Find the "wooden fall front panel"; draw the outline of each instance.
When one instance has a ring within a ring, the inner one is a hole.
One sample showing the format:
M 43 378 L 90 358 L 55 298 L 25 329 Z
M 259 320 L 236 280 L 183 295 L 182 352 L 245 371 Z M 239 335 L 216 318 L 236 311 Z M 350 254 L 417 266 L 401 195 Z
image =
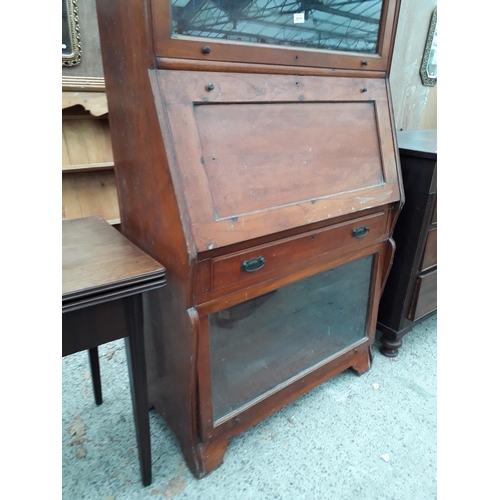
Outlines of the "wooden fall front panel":
M 197 64 L 188 70 L 176 68 L 162 29 L 166 2 L 105 2 L 98 3 L 108 101 L 123 234 L 167 267 L 167 287 L 146 293 L 144 308 L 150 401 L 177 435 L 186 460 L 194 475 L 202 478 L 222 462 L 229 439 L 333 376 L 351 367 L 360 374 L 370 368 L 379 299 L 393 257 L 392 231 L 403 197 L 392 122 L 388 81 L 381 69 L 389 61 L 391 30 L 383 32 L 384 51 L 373 73 L 356 71 L 337 78 L 323 70 L 314 75 L 268 67 L 264 73 L 220 62 L 225 68 Z M 384 2 L 383 17 L 397 10 L 399 2 Z M 347 67 L 361 66 L 361 57 L 349 55 Z M 176 44 L 183 49 L 194 42 Z
M 201 252 L 303 225 L 328 219 L 399 200 L 400 196 L 390 122 L 386 84 L 384 80 L 340 79 L 278 75 L 241 75 L 159 70 L 153 74 L 152 84 L 157 100 L 162 102 L 163 119 L 160 123 L 164 136 L 168 134 L 175 145 L 171 160 L 182 173 L 180 180 L 184 191 L 197 250 Z M 391 140 L 380 140 L 387 135 Z

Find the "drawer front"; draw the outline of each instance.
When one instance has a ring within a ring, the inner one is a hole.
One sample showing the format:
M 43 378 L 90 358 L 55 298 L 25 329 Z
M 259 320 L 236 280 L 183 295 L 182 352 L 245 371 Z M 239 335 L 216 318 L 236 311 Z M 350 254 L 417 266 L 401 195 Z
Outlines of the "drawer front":
M 437 265 L 437 228 L 429 230 L 421 264 L 420 271 L 426 271 L 432 267 Z
M 237 283 L 244 283 L 264 280 L 284 269 L 317 256 L 343 247 L 354 246 L 364 246 L 380 240 L 387 232 L 387 224 L 388 216 L 387 212 L 380 212 L 369 216 L 357 219 L 331 227 L 309 232 L 302 235 L 285 239 L 279 242 L 261 246 L 226 256 L 217 257 L 212 260 L 212 290 L 218 290 Z
M 408 316 L 411 321 L 416 321 L 418 320 L 427 314 L 437 309 L 437 270 L 432 271 L 432 272 L 419 276 L 416 281 L 413 297 Z

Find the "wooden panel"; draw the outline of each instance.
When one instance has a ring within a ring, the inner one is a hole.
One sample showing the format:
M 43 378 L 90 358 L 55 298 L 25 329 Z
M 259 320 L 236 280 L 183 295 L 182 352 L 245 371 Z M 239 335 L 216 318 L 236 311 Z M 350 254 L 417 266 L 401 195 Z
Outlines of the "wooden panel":
M 353 221 L 330 228 L 308 233 L 299 237 L 289 238 L 281 242 L 254 248 L 250 250 L 212 259 L 212 270 L 213 276 L 212 281 L 214 290 L 222 288 L 231 284 L 250 280 L 269 279 L 269 274 L 292 265 L 305 262 L 315 256 L 346 246 L 373 243 L 386 233 L 387 215 L 383 212 L 369 217 L 357 219 Z M 261 257 L 266 261 L 263 268 L 254 272 L 245 272 L 241 267 L 243 261 Z M 360 239 L 352 235 L 353 229 L 367 225 L 369 232 Z
M 63 166 L 87 164 L 97 164 L 113 162 L 113 158 L 109 128 L 109 124 L 107 120 L 95 119 L 84 119 L 80 120 L 62 120 L 62 162 Z
M 165 141 L 168 147 L 178 196 L 185 201 L 195 242 L 199 252 L 213 249 L 372 208 L 400 200 L 401 195 L 388 104 L 386 84 L 383 79 L 304 77 L 287 75 L 219 74 L 159 71 L 152 80 Z
M 127 336 L 126 317 L 123 300 L 115 300 L 94 306 L 90 315 L 88 308 L 67 312 L 62 315 L 62 355 L 65 356 L 121 338 Z M 106 328 L 101 327 L 104 324 Z
M 437 309 L 437 269 L 427 274 L 418 277 L 415 285 L 413 301 L 409 311 L 408 318 L 413 321 L 417 321 L 424 316 Z
M 421 264 L 421 271 L 425 271 L 433 266 L 437 265 L 437 228 L 429 230 Z
M 105 92 L 91 92 L 69 91 L 62 91 L 62 110 L 76 106 L 81 106 L 88 111 L 94 116 L 101 116 L 108 113 L 108 106 Z M 68 79 L 63 79 L 63 87 L 64 84 L 68 85 Z
M 73 173 L 62 174 L 62 219 L 72 219 L 97 215 L 109 221 L 119 219 L 120 215 L 114 172 L 113 170 L 101 171 Z
M 217 219 L 248 214 L 253 212 L 379 185 L 384 181 L 381 163 L 374 102 L 330 103 L 296 103 L 205 105 L 194 108 L 201 143 L 205 169 Z
M 71 165 L 62 165 L 62 173 L 73 172 L 89 171 L 104 170 L 114 170 L 114 162 L 104 162 L 102 163 L 79 164 Z
M 156 59 L 157 69 L 178 70 L 225 72 L 256 74 L 278 74 L 322 76 L 332 76 L 332 69 L 330 68 L 280 66 L 275 64 L 238 63 L 221 61 L 209 61 L 159 57 Z M 365 71 L 361 65 L 361 69 L 335 69 L 335 77 L 385 78 L 386 74 L 385 71 Z

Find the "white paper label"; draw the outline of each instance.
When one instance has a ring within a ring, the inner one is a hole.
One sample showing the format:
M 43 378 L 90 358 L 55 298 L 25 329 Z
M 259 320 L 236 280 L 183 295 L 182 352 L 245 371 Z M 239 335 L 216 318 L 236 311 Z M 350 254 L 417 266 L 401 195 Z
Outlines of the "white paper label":
M 299 13 L 294 13 L 294 23 L 304 23 L 305 21 L 305 13 L 303 12 Z

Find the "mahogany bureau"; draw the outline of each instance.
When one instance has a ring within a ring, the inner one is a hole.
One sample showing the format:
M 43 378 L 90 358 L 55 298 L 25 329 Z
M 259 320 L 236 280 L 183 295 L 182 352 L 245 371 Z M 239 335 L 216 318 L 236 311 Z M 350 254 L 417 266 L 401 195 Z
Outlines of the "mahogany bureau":
M 144 303 L 149 400 L 177 436 L 187 463 L 195 476 L 201 479 L 221 463 L 230 439 L 321 383 L 350 368 L 360 374 L 370 369 L 379 300 L 394 252 L 393 227 L 404 200 L 388 79 L 400 4 L 399 0 L 371 0 L 353 4 L 340 1 L 230 0 L 100 0 L 97 4 L 122 233 L 166 267 L 168 287 L 148 293 Z
M 402 337 L 412 330 L 414 325 L 437 311 L 437 130 L 423 130 L 397 132 L 406 202 L 402 210 L 394 231 L 396 250 L 393 267 L 391 271 L 380 303 L 377 327 L 383 334 L 381 338 L 381 352 L 388 357 L 395 357 L 402 344 Z

